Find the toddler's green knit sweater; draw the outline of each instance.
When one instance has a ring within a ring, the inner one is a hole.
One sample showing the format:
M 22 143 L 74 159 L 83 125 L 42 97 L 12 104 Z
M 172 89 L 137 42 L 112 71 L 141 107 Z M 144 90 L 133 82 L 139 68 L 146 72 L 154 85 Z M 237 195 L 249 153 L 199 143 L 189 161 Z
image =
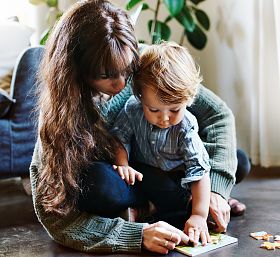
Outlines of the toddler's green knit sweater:
M 80 251 L 91 252 L 140 252 L 142 243 L 143 224 L 139 223 L 128 222 L 120 218 L 110 219 L 83 212 L 73 211 L 64 217 L 54 214 L 46 213 L 38 200 L 35 188 L 38 182 L 38 175 L 42 167 L 42 146 L 39 138 L 35 147 L 30 170 L 31 183 L 34 207 L 37 217 L 51 237 L 57 242 L 63 245 Z M 209 90 L 200 85 L 198 94 L 194 103 L 189 109 L 196 117 L 200 128 L 199 133 L 209 154 L 211 169 L 210 175 L 211 179 L 211 190 L 228 199 L 231 190 L 235 181 L 235 174 L 237 162 L 236 155 L 235 127 L 233 114 L 223 101 Z M 101 111 L 110 125 L 128 98 L 131 94 L 131 89 L 127 86 L 124 90 L 101 107 Z

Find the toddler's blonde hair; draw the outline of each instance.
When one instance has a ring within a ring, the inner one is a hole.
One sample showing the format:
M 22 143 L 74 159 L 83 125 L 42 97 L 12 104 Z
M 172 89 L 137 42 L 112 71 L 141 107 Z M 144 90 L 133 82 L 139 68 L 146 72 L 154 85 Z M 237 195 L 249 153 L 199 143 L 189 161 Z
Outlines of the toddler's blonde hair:
M 168 104 L 176 104 L 186 102 L 188 106 L 191 105 L 194 100 L 197 90 L 199 84 L 202 80 L 199 67 L 197 66 L 189 52 L 185 47 L 181 46 L 174 42 L 168 42 L 162 41 L 160 44 L 152 45 L 145 47 L 140 57 L 140 64 L 134 78 L 133 92 L 140 100 L 143 88 L 148 87 L 152 88 L 157 94 L 161 102 Z

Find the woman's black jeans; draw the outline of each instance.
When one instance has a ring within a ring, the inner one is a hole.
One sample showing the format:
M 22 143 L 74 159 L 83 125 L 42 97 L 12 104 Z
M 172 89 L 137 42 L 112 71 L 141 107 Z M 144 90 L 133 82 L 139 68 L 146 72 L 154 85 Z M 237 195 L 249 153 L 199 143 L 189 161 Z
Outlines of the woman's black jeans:
M 240 149 L 237 150 L 237 154 L 238 164 L 236 174 L 236 184 L 240 183 L 250 172 L 251 168 L 251 164 L 248 157 L 244 151 Z

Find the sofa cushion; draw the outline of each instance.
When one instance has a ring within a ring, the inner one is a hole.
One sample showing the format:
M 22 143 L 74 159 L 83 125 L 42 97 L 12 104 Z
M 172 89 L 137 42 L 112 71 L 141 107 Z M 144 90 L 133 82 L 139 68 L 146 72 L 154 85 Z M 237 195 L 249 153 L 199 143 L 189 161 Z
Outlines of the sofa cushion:
M 23 175 L 28 175 L 28 174 L 37 134 L 37 111 L 36 107 L 37 97 L 36 91 L 37 85 L 37 77 L 36 75 L 44 48 L 40 47 L 29 47 L 19 55 L 14 68 L 14 72 L 11 84 L 11 90 L 10 95 L 17 101 L 10 103 L 10 108 L 5 116 L 0 121 L 0 173 L 1 177 L 7 177 Z M 5 95 L 5 101 L 7 98 L 8 94 Z M 14 101 L 13 100 L 10 96 L 10 101 Z

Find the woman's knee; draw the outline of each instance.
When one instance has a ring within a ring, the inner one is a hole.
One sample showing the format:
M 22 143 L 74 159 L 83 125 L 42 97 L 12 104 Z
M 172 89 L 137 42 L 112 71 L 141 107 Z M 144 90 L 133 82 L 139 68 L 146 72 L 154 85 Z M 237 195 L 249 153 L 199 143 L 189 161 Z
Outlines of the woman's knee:
M 94 183 L 96 183 L 100 181 L 106 181 L 111 178 L 115 178 L 114 177 L 115 172 L 111 164 L 107 163 L 108 162 L 96 161 L 87 166 L 82 172 L 82 179 L 86 180 L 83 182 L 88 183 L 96 182 Z
M 236 174 L 236 184 L 237 184 L 243 180 L 250 172 L 251 168 L 251 164 L 249 159 L 245 152 L 243 150 L 239 149 L 237 150 L 237 154 L 238 164 Z
M 84 171 L 83 170 L 81 181 L 81 191 L 79 199 L 79 209 L 90 212 L 93 212 L 99 214 L 108 215 L 119 212 L 125 208 L 125 200 L 123 196 L 127 194 L 128 187 L 127 186 L 110 164 L 103 162 L 95 162 Z

